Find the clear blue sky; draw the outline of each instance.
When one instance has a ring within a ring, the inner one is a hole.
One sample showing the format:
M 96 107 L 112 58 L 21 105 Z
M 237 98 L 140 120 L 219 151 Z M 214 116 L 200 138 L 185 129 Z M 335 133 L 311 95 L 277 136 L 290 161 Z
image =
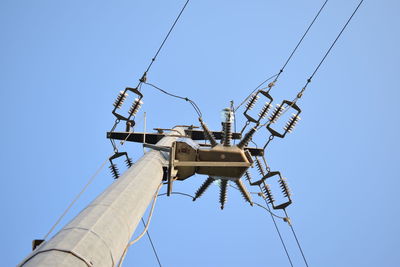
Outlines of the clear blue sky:
M 184 1 L 39 1 L 2 0 L 0 4 L 0 78 L 1 160 L 2 172 L 0 200 L 2 204 L 1 236 L 2 266 L 14 266 L 29 253 L 32 239 L 42 238 L 91 175 L 112 151 L 104 133 L 113 126 L 112 104 L 119 90 L 136 84 Z M 279 170 L 287 177 L 293 193 L 294 203 L 288 210 L 311 266 L 400 266 L 398 189 L 399 185 L 399 129 L 398 102 L 400 98 L 398 76 L 400 38 L 399 29 L 398 0 L 372 1 L 367 0 L 319 71 L 300 103 L 303 110 L 302 119 L 295 131 L 284 140 L 274 140 L 266 153 L 272 169 Z M 209 126 L 219 130 L 219 112 L 233 100 L 238 103 L 263 79 L 277 72 L 324 0 L 294 1 L 230 1 L 192 0 L 149 75 L 149 81 L 177 94 L 190 97 L 198 103 Z M 196 202 L 180 196 L 159 199 L 150 229 L 163 266 L 289 266 L 270 218 L 262 209 L 249 207 L 234 190 L 230 190 L 226 208 L 221 212 L 218 203 L 218 187 L 214 187 Z M 272 95 L 278 100 L 291 99 L 304 83 L 359 1 L 331 0 L 282 76 Z M 166 97 L 149 88 L 145 88 L 143 111 L 147 111 L 148 129 L 196 123 L 196 116 L 187 103 Z M 129 251 L 125 266 L 158 266 L 145 237 Z M 114 181 L 105 169 L 61 224 L 65 224 L 99 193 Z M 296 266 L 304 266 L 287 225 L 278 222 Z M 178 190 L 193 194 L 205 177 L 196 176 L 176 186 Z M 125 147 L 135 159 L 143 153 L 140 145 L 129 144 Z M 256 139 L 261 143 L 268 133 L 261 131 Z M 243 116 L 238 116 L 238 125 L 244 122 Z M 144 127 L 140 118 L 137 127 Z

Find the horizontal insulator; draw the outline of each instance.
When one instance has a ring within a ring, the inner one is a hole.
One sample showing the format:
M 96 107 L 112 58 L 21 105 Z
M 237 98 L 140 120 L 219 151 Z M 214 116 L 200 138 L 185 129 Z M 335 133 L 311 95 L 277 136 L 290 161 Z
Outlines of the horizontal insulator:
M 251 110 L 254 106 L 258 100 L 259 99 L 259 95 L 257 94 L 253 94 L 250 98 L 246 105 L 247 110 Z

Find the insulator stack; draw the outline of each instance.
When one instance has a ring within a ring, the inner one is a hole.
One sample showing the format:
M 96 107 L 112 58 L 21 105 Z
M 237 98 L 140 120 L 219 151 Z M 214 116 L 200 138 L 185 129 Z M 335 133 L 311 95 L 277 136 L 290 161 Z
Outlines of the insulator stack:
M 212 183 L 214 180 L 213 178 L 209 177 L 208 177 L 205 182 L 201 185 L 199 189 L 196 191 L 195 196 L 193 199 L 193 201 L 194 201 L 201 196 Z
M 220 190 L 220 199 L 221 209 L 223 209 L 227 198 L 227 189 L 228 181 L 223 179 L 221 179 Z
M 143 103 L 144 102 L 137 98 L 136 97 L 129 111 L 130 116 L 135 116 L 139 110 Z
M 251 175 L 249 171 L 246 171 L 244 175 L 246 180 L 251 184 L 252 182 L 251 183 L 252 179 Z
M 248 101 L 246 105 L 247 110 L 251 110 L 255 105 L 259 98 L 259 95 L 257 94 L 253 94 Z
M 296 114 L 292 114 L 291 118 L 290 119 L 286 124 L 284 128 L 285 131 L 289 133 L 291 133 L 298 122 L 301 118 Z
M 124 104 L 123 103 L 128 95 L 128 93 L 124 91 L 120 91 L 118 96 L 113 104 L 116 109 L 122 108 L 120 107 Z
M 250 131 L 246 133 L 244 137 L 239 143 L 237 146 L 238 148 L 242 149 L 248 145 L 257 129 L 255 128 L 257 127 L 253 127 L 253 128 L 249 130 Z
M 223 122 L 223 145 L 228 147 L 231 146 L 232 134 L 232 123 L 230 122 Z
M 255 158 L 255 164 L 258 171 L 261 176 L 264 177 L 265 175 L 264 167 L 262 163 L 259 159 L 260 158 Z
M 277 120 L 282 114 L 285 108 L 282 105 L 278 104 L 277 105 L 271 115 L 269 119 L 271 123 L 275 123 Z
M 202 120 L 203 119 L 199 118 L 200 123 L 203 129 L 205 137 L 209 140 L 212 147 L 216 146 L 217 144 L 216 140 L 212 133 L 205 124 Z
M 273 204 L 274 202 L 275 201 L 270 188 L 268 184 L 264 183 L 263 184 L 263 190 L 265 195 L 267 199 L 267 201 L 269 204 Z
M 290 189 L 288 185 L 286 180 L 283 178 L 279 179 L 278 181 L 282 190 L 282 194 L 283 193 L 285 197 L 290 197 L 291 195 Z
M 119 170 L 116 164 L 112 163 L 111 164 L 109 167 L 111 172 L 114 179 L 118 179 L 120 175 Z
M 126 166 L 129 168 L 133 165 L 132 158 L 128 157 L 125 159 Z
M 252 202 L 250 193 L 247 190 L 240 179 L 234 181 L 239 190 L 246 201 L 250 203 L 251 206 L 253 206 L 253 202 Z
M 259 115 L 259 120 L 261 120 L 265 118 L 265 117 L 268 113 L 271 107 L 271 103 L 268 102 L 266 103 L 265 104 L 261 110 L 258 115 Z

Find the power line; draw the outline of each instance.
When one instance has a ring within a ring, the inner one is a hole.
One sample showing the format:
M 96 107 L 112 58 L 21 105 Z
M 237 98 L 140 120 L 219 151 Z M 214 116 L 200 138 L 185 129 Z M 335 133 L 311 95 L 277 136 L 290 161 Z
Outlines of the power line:
M 160 267 L 162 267 L 159 257 L 154 245 L 151 237 L 149 231 L 146 232 L 146 233 L 150 243 L 152 247 L 152 249 L 154 253 L 158 263 Z M 143 218 L 143 216 L 141 220 L 144 227 L 145 225 L 146 227 L 146 224 Z
M 288 223 L 290 227 L 297 244 L 298 247 L 302 255 L 304 261 L 307 267 L 309 266 L 304 253 L 299 241 L 296 234 L 292 224 L 290 221 L 289 223 Z M 289 217 L 287 213 L 286 209 L 284 209 L 284 211 L 286 218 L 290 218 Z
M 274 82 L 276 82 L 283 71 L 300 45 L 305 37 L 306 36 L 316 20 L 319 16 L 321 12 L 329 0 L 326 0 L 319 10 L 318 12 L 308 27 L 299 41 L 286 61 L 275 79 Z
M 291 266 L 293 267 L 293 264 L 290 256 L 286 247 L 286 245 L 281 234 L 276 222 L 276 221 L 270 210 L 270 208 L 266 199 L 264 197 L 264 200 L 266 204 L 267 209 L 268 209 L 272 220 L 274 224 L 276 230 L 280 239 L 282 245 L 284 249 L 286 255 L 288 259 Z M 261 185 L 260 187 L 259 185 L 260 191 L 262 191 Z
M 144 84 L 148 85 L 162 92 L 163 93 L 172 97 L 184 100 L 190 103 L 195 111 L 199 117 L 200 118 L 202 117 L 202 113 L 200 109 L 196 103 L 192 100 L 187 97 L 184 97 L 180 96 L 170 93 L 165 90 L 158 87 L 150 83 L 145 82 Z
M 170 35 L 175 26 L 179 20 L 181 16 L 184 11 L 190 0 L 187 0 L 186 2 L 180 11 L 173 24 L 170 28 L 167 34 L 161 44 L 151 61 L 146 70 L 144 75 L 149 71 L 157 57 L 163 47 Z
M 323 57 L 317 66 L 314 71 L 309 78 L 308 78 L 306 83 L 302 89 L 297 95 L 293 102 L 294 102 L 301 98 L 309 83 L 311 83 L 312 80 L 314 76 L 317 72 L 322 64 L 325 60 L 333 48 L 352 19 L 357 12 L 364 0 L 361 0 L 343 27 Z

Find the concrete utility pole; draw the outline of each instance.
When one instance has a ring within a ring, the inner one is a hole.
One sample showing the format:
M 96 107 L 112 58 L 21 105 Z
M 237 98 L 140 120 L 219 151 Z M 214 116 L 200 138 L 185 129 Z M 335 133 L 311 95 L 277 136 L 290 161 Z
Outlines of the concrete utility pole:
M 43 243 L 26 258 L 19 266 L 77 266 L 115 266 L 119 262 L 124 250 L 153 197 L 163 177 L 163 166 L 168 163 L 169 157 L 168 152 L 150 150 L 109 187 L 51 239 Z M 176 127 L 169 135 L 161 139 L 156 145 L 169 147 L 178 137 L 178 133 L 185 135 L 183 127 Z

